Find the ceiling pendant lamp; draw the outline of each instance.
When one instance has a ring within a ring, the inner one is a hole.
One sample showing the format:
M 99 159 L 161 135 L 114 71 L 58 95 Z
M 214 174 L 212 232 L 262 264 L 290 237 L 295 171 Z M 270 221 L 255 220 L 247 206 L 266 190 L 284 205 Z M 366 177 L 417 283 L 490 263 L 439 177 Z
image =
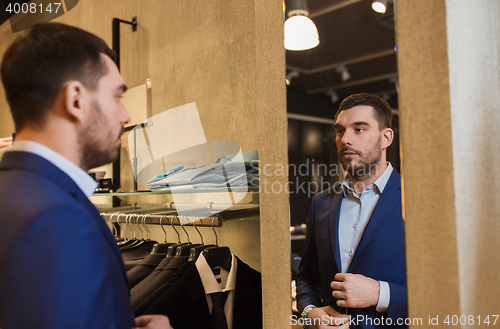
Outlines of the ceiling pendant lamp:
M 319 37 L 317 29 L 313 21 L 308 17 L 309 13 L 307 9 L 306 0 L 290 0 L 287 5 L 289 18 L 285 22 L 284 28 L 285 36 L 284 42 L 285 44 L 285 49 L 297 51 L 310 49 L 316 47 L 319 43 Z
M 376 0 L 372 2 L 372 8 L 375 12 L 383 14 L 386 12 L 387 6 L 387 0 Z

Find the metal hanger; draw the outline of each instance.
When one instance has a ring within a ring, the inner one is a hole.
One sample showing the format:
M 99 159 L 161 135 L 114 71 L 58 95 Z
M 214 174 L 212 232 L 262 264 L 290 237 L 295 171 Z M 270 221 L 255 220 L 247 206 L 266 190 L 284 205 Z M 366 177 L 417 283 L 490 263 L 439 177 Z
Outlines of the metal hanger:
M 190 245 L 190 242 L 191 244 L 190 239 L 189 235 L 184 227 L 183 220 L 185 217 L 186 219 L 186 216 L 182 216 L 182 217 L 179 221 L 181 227 L 184 231 L 187 237 L 187 240 Z
M 126 236 L 126 232 L 123 227 L 119 221 L 120 216 L 125 216 L 125 214 L 120 213 L 117 217 L 117 221 L 116 221 L 120 228 L 120 235 L 122 231 L 124 236 L 122 239 L 124 239 L 117 244 L 120 246 L 121 246 L 125 245 L 128 241 L 127 237 Z
M 182 243 L 181 241 L 179 232 L 176 230 L 173 224 L 173 222 L 174 218 L 178 218 L 177 214 L 176 216 L 172 216 L 170 223 L 172 227 L 176 233 L 178 237 L 178 243 L 172 245 L 168 247 L 167 256 L 175 256 L 176 254 L 176 249 L 177 247 L 186 245 L 189 243 Z
M 135 215 L 136 217 L 136 223 L 137 227 L 141 232 L 141 236 L 140 240 L 144 241 L 145 240 L 144 237 L 144 231 L 142 229 L 140 224 L 142 223 L 142 219 L 143 219 L 145 215 L 139 216 L 140 215 Z M 139 223 L 139 218 L 141 218 L 141 223 Z M 134 236 L 135 234 L 135 229 L 134 231 Z
M 182 246 L 178 246 L 176 249 L 176 256 L 189 256 L 190 254 L 190 250 L 195 247 L 202 246 L 199 244 L 192 244 L 190 241 L 189 235 L 186 230 L 183 223 L 185 218 L 187 219 L 189 224 L 189 220 L 187 216 L 182 216 L 181 220 L 179 222 L 187 237 L 188 241 L 188 243 Z
M 195 229 L 198 233 L 200 236 L 201 245 L 204 245 L 203 237 L 201 233 L 197 227 L 196 224 L 196 220 L 201 218 L 198 216 L 194 218 L 193 225 Z
M 176 243 L 168 243 L 167 240 L 167 233 L 163 226 L 162 222 L 164 217 L 166 216 L 168 219 L 168 215 L 162 215 L 160 219 L 160 225 L 163 231 L 164 231 L 164 235 L 165 239 L 164 243 L 157 243 L 153 246 L 153 250 L 152 253 L 167 253 L 168 251 L 168 247 L 173 245 Z
M 173 224 L 173 222 L 174 216 L 172 216 L 171 220 L 170 218 L 170 223 L 172 227 L 172 228 L 176 233 L 178 237 L 178 242 L 180 245 L 181 241 L 179 232 L 175 229 L 175 228 Z M 175 217 L 177 217 L 176 215 Z M 167 217 L 168 219 L 168 216 Z
M 161 215 L 160 222 L 160 226 L 163 231 L 164 231 L 164 235 L 165 239 L 164 241 L 166 244 L 167 240 L 167 235 L 166 231 L 163 226 L 162 222 L 164 217 L 166 216 L 164 214 L 162 217 Z
M 142 218 L 142 224 L 146 231 L 146 241 L 151 241 L 151 236 L 150 231 L 146 224 L 146 217 L 149 217 L 151 220 L 151 216 L 149 214 L 147 215 L 143 215 Z
M 214 247 L 207 248 L 203 251 L 203 255 L 211 268 L 213 269 L 216 267 L 221 267 L 229 271 L 231 268 L 232 256 L 231 252 L 229 248 L 224 246 L 220 247 L 218 243 L 218 236 L 215 230 L 214 225 L 214 221 L 216 217 L 212 217 L 212 228 L 216 238 L 216 246 Z M 219 221 L 219 214 L 216 215 Z
M 118 213 L 114 213 L 112 214 L 111 214 L 108 221 L 105 222 L 107 223 L 111 223 L 111 231 L 114 237 L 116 238 L 116 235 L 117 231 L 115 226 L 113 225 L 112 220 L 112 216 Z M 105 218 L 103 217 L 104 213 L 100 213 L 101 217 Z
M 111 222 L 112 224 L 112 230 L 113 234 L 117 239 L 121 237 L 118 237 L 118 233 L 116 228 L 113 224 L 112 219 L 112 218 L 114 215 L 118 215 L 120 213 L 116 212 L 112 214 L 111 214 L 109 218 L 109 222 Z
M 193 246 L 190 250 L 190 254 L 188 260 L 189 261 L 196 261 L 202 251 L 210 247 L 214 247 L 216 245 L 211 244 L 207 245 L 204 244 L 203 237 L 196 225 L 196 220 L 200 218 L 198 215 L 197 217 L 195 217 L 193 221 L 193 225 L 196 230 L 200 236 L 201 241 L 201 245 L 194 247 Z M 188 220 L 188 225 L 189 223 L 189 218 Z
M 132 216 L 134 216 L 134 214 L 127 214 L 125 220 L 125 224 L 128 226 L 130 233 L 131 240 L 125 239 L 126 242 L 120 245 L 120 250 L 124 251 L 129 249 L 138 243 L 138 241 L 139 240 L 135 239 L 135 234 L 133 236 L 133 233 L 135 233 L 132 228 L 129 223 L 129 218 Z M 126 233 L 124 230 L 125 234 L 124 233 L 126 239 Z

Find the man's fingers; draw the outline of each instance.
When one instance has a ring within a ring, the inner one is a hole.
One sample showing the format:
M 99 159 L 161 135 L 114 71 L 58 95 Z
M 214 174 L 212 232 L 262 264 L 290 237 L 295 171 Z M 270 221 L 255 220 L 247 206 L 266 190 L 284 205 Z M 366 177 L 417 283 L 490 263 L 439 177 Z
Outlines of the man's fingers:
M 330 285 L 333 290 L 343 290 L 343 282 L 332 281 Z
M 347 301 L 343 299 L 338 299 L 337 301 L 337 305 L 340 307 L 344 308 L 345 307 L 349 307 Z
M 144 315 L 136 318 L 135 317 L 136 327 L 143 327 L 150 323 L 153 319 L 154 321 L 155 316 L 148 315 Z
M 345 277 L 346 278 L 348 274 L 346 273 L 338 273 L 334 276 L 334 280 L 337 281 L 341 282 L 345 281 Z
M 335 289 L 332 293 L 332 296 L 337 299 L 344 299 L 346 298 L 344 292 L 336 290 Z
M 161 329 L 172 329 L 170 325 L 169 318 L 163 315 L 142 315 L 144 316 L 137 317 L 135 320 L 136 324 L 136 328 Z

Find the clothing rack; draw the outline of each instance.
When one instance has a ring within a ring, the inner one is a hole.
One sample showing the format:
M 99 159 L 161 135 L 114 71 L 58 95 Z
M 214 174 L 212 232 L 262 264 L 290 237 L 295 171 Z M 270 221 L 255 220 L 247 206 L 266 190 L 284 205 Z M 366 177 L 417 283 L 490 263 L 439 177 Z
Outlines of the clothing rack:
M 117 211 L 112 211 L 100 212 L 106 222 L 121 224 L 170 225 L 174 225 L 193 226 L 194 222 L 196 226 L 215 227 L 220 227 L 225 220 L 258 218 L 259 214 L 259 205 L 236 205 L 221 211 L 216 209 L 222 209 L 223 205 L 211 205 L 207 207 L 194 207 L 188 211 L 194 214 L 178 215 L 176 210 L 170 204 L 166 209 L 165 207 L 153 209 L 141 209 L 137 207 L 128 207 L 128 209 L 117 209 Z

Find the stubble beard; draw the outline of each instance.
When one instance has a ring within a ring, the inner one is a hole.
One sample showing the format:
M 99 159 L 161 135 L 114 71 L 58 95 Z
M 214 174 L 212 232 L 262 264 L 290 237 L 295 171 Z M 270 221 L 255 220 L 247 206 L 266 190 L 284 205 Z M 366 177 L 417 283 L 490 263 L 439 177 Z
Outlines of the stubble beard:
M 81 163 L 80 167 L 86 171 L 115 161 L 119 157 L 120 147 L 112 145 L 116 140 L 115 136 L 111 136 L 109 128 L 105 124 L 105 119 L 98 103 L 94 99 L 91 104 L 92 114 L 92 120 L 84 128 L 79 137 L 79 145 L 81 152 Z M 108 132 L 107 136 L 104 134 Z
M 339 153 L 339 156 L 343 169 L 352 177 L 360 181 L 368 179 L 374 175 L 378 174 L 379 166 L 380 161 L 382 156 L 382 137 L 379 137 L 377 142 L 372 149 L 366 156 L 361 152 L 356 150 L 348 149 L 355 152 L 358 154 L 359 162 L 357 163 L 352 163 L 352 159 L 343 160 Z

